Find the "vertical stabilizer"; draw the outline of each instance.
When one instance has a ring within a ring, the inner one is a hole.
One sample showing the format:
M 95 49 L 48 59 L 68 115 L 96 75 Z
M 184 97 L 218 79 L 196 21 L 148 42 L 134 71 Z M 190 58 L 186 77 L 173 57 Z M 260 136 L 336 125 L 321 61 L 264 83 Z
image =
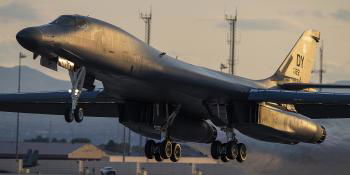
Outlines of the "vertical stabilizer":
M 317 43 L 320 39 L 320 32 L 312 29 L 305 31 L 296 43 L 274 75 L 271 78 L 271 80 L 285 83 L 288 82 L 297 82 L 306 83 L 310 82 L 312 70 L 314 66 L 316 49 Z

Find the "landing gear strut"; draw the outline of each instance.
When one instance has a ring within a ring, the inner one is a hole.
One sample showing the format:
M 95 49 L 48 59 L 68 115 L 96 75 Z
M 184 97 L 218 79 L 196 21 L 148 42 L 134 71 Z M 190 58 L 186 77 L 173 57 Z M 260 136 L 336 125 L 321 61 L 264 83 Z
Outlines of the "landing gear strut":
M 214 141 L 211 145 L 211 154 L 213 159 L 220 159 L 224 162 L 228 162 L 230 160 L 235 160 L 235 158 L 238 162 L 242 162 L 246 160 L 247 155 L 247 151 L 246 146 L 242 143 L 238 143 L 238 141 L 236 138 L 232 128 L 223 130 L 226 132 L 226 133 L 228 141 L 227 143 L 222 143 L 219 141 Z
M 85 79 L 86 74 L 86 70 L 85 67 L 79 67 L 79 68 L 71 70 L 69 70 L 69 74 L 72 85 L 72 89 L 69 90 L 69 91 L 71 95 L 71 99 L 72 103 L 71 108 L 66 109 L 65 114 L 65 118 L 66 122 L 70 123 L 71 122 L 74 120 L 79 123 L 83 121 L 84 115 L 83 108 L 80 108 L 78 105 L 78 101 L 81 94 Z

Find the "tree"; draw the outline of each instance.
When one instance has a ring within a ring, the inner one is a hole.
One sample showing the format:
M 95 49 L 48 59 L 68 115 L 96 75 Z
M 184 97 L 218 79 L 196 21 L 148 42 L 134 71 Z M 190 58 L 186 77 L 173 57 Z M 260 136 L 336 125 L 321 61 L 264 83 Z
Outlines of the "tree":
M 56 138 L 54 138 L 52 139 L 51 140 L 52 143 L 57 143 L 58 141 L 58 139 Z
M 125 142 L 125 147 L 123 143 L 116 143 L 112 140 L 109 140 L 106 145 L 103 145 L 104 150 L 111 152 L 117 153 L 115 152 L 122 153 L 124 148 L 127 150 L 129 147 L 130 146 L 126 143 Z
M 91 140 L 87 138 L 75 138 L 71 140 L 72 145 L 73 144 L 78 143 L 91 143 Z
M 45 143 L 49 143 L 50 139 L 49 141 L 49 138 L 44 137 L 40 135 L 39 135 L 35 138 L 30 139 L 26 140 L 23 141 L 27 142 L 32 142 Z
M 63 138 L 57 141 L 60 143 L 67 143 L 67 140 L 65 138 Z

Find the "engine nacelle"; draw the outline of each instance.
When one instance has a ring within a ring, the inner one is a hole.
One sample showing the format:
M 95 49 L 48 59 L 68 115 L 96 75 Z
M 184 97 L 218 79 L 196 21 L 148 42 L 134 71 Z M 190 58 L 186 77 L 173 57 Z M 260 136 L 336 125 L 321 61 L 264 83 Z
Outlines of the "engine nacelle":
M 300 114 L 283 110 L 279 106 L 269 105 L 262 103 L 251 109 L 255 109 L 249 113 L 255 116 L 250 116 L 250 119 L 255 119 L 248 124 L 237 127 L 241 132 L 254 138 L 266 141 L 290 144 L 293 144 L 301 142 L 310 143 L 321 143 L 325 140 L 326 136 L 326 131 L 324 127 L 314 122 L 308 118 Z

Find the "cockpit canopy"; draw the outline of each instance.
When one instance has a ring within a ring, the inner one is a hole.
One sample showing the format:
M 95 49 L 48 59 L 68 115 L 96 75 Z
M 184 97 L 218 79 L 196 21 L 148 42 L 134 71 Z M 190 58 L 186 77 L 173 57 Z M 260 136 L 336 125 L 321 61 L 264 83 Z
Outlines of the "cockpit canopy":
M 73 15 L 62 15 L 52 22 L 49 24 L 54 24 L 64 26 L 70 26 L 82 28 L 86 28 L 88 24 L 86 20 L 83 16 Z

